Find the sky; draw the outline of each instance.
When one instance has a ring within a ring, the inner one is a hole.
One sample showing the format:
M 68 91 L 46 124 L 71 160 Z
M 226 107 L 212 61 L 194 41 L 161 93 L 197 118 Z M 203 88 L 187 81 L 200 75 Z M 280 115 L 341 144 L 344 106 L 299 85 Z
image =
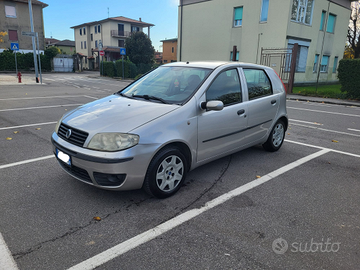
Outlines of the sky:
M 176 38 L 178 29 L 178 8 L 179 0 L 60 0 L 39 0 L 49 5 L 43 10 L 45 33 L 46 39 L 51 37 L 60 40 L 68 39 L 74 41 L 74 30 L 70 27 L 93 21 L 97 21 L 112 17 L 122 16 L 137 20 L 141 18 L 143 22 L 154 24 L 150 29 L 150 37 L 153 45 L 156 51 L 162 51 L 160 40 Z M 144 32 L 147 33 L 147 28 L 144 28 Z

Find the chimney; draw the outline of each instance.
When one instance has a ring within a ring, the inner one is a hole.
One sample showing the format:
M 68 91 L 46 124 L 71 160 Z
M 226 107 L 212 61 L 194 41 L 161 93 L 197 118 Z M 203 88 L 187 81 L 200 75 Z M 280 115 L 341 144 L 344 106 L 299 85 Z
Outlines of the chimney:
M 142 21 L 140 16 L 139 21 L 141 22 Z

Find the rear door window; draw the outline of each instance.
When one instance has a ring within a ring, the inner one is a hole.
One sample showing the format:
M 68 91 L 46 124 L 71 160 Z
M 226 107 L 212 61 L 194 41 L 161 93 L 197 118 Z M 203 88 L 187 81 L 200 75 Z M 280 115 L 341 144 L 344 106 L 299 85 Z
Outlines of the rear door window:
M 272 88 L 271 83 L 267 75 L 264 70 L 258 69 L 243 69 L 245 76 L 248 90 L 249 100 L 250 100 L 256 99 L 264 96 L 272 95 Z

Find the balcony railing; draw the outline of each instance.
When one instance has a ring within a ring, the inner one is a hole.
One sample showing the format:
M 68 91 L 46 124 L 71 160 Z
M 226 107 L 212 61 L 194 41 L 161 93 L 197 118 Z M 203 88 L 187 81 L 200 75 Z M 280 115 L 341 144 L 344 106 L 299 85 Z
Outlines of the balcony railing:
M 115 30 L 111 30 L 111 36 L 114 37 L 129 37 L 132 33 L 133 32 L 127 31 L 121 31 Z

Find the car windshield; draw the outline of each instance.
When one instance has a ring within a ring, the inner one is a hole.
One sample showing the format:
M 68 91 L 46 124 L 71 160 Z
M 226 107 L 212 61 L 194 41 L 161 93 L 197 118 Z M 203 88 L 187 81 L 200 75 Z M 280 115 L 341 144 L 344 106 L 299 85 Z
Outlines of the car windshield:
M 150 101 L 171 104 L 181 104 L 188 99 L 201 84 L 211 71 L 211 69 L 188 67 L 170 67 L 162 66 L 151 72 L 121 91 L 120 95 L 132 98 L 142 98 Z

